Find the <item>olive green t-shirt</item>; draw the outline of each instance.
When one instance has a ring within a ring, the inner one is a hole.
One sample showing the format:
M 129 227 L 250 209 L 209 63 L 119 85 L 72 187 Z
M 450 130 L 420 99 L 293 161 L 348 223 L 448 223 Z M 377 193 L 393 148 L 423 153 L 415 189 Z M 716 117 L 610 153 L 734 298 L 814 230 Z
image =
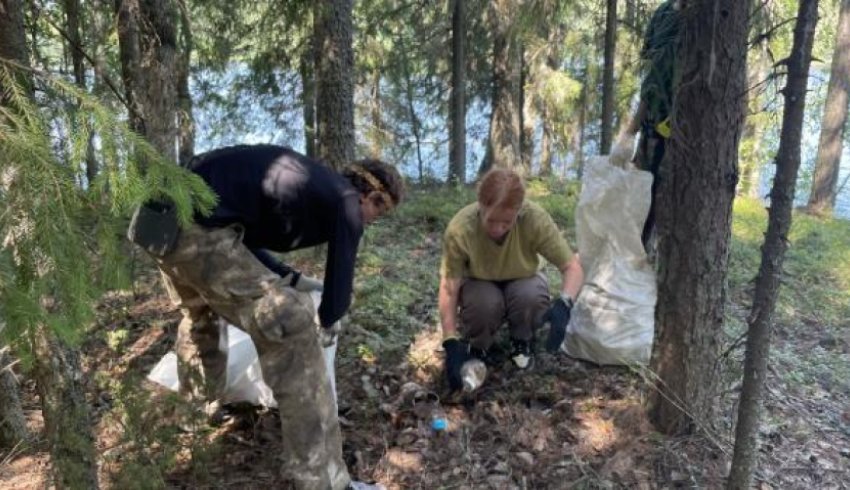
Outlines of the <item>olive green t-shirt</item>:
M 488 236 L 481 222 L 478 203 L 470 204 L 459 211 L 451 220 L 444 234 L 441 276 L 451 278 L 471 278 L 494 281 L 518 279 L 532 276 L 540 269 L 539 255 L 559 268 L 571 259 L 572 251 L 551 217 L 541 206 L 525 200 L 518 215 L 516 223 L 508 233 L 503 243 L 498 244 Z

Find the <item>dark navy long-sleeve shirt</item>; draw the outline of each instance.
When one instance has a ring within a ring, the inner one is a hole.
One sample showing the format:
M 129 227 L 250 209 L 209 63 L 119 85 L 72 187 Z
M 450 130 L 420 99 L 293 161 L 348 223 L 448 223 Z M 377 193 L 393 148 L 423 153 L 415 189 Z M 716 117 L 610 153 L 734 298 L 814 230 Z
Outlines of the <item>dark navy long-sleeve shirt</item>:
M 196 156 L 189 165 L 193 171 L 202 177 L 218 196 L 218 205 L 209 217 L 196 216 L 196 223 L 208 227 L 221 227 L 236 223 L 244 226 L 244 244 L 270 269 L 282 275 L 292 270 L 278 261 L 265 251 L 285 252 L 328 242 L 328 251 L 322 301 L 319 310 L 319 318 L 322 326 L 328 327 L 341 318 L 350 305 L 351 300 L 356 252 L 363 232 L 363 224 L 358 191 L 343 177 L 330 168 L 285 147 L 267 145 L 243 146 L 225 148 Z

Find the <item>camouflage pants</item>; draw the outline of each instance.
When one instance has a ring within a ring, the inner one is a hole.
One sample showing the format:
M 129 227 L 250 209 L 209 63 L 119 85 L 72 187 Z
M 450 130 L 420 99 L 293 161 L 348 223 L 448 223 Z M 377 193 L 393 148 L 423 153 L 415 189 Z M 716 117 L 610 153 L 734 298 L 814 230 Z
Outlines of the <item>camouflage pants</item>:
M 220 336 L 218 315 L 247 332 L 256 346 L 264 379 L 274 393 L 279 408 L 283 438 L 283 476 L 293 481 L 298 489 L 335 490 L 344 488 L 350 481 L 342 456 L 342 437 L 314 321 L 313 306 L 309 294 L 298 292 L 284 284 L 283 280 L 260 263 L 242 243 L 241 228 L 235 226 L 217 229 L 207 229 L 194 225 L 182 231 L 174 250 L 163 257 L 155 258 L 162 273 L 170 296 L 183 313 L 177 336 L 178 374 L 185 393 L 212 399 L 217 398 L 226 381 L 226 354 L 219 349 Z

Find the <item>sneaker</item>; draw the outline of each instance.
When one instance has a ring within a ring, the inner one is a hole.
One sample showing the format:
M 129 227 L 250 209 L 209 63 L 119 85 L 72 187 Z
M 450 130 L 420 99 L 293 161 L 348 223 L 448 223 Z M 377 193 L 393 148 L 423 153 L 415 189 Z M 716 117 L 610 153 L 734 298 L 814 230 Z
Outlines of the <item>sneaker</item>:
M 523 370 L 528 368 L 531 366 L 533 357 L 532 355 L 530 342 L 528 341 L 517 339 L 511 339 L 512 348 L 511 359 L 518 368 Z
M 377 483 L 372 484 L 356 481 L 351 481 L 346 488 L 346 490 L 386 490 L 386 487 L 381 484 Z

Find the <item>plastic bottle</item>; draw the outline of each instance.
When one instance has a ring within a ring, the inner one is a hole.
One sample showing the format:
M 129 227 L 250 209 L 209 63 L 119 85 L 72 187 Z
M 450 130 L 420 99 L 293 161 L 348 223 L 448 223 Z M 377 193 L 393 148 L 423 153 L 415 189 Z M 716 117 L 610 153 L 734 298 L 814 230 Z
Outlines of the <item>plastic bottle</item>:
M 439 404 L 435 404 L 433 408 L 431 413 L 430 424 L 431 428 L 434 432 L 439 433 L 445 432 L 448 428 L 448 420 L 446 415 L 443 409 Z
M 482 385 L 486 377 L 487 371 L 486 366 L 480 359 L 470 359 L 463 364 L 461 368 L 461 376 L 464 392 L 470 393 Z

